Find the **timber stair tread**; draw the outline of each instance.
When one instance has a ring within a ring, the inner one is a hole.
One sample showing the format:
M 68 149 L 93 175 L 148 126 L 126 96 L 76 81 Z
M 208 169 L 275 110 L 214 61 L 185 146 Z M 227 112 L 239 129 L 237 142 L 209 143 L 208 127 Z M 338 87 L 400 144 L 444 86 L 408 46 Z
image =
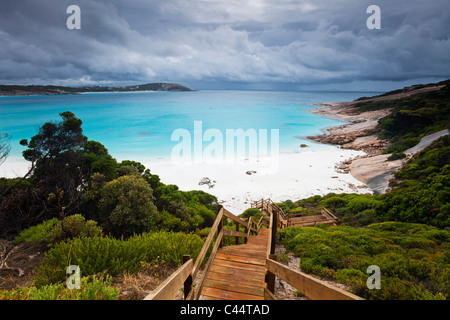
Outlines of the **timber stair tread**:
M 264 300 L 265 276 L 265 263 L 267 255 L 267 249 L 270 233 L 270 229 L 261 229 L 258 235 L 249 237 L 247 244 L 236 245 L 219 249 L 213 262 L 210 271 L 207 276 L 201 293 L 201 299 L 210 300 L 220 299 L 223 300 Z

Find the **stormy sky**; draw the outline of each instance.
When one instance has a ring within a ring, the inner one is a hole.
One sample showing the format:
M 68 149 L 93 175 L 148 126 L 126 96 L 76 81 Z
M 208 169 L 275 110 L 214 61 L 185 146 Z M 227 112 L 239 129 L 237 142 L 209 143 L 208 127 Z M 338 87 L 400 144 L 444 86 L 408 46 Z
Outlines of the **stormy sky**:
M 386 91 L 412 84 L 434 82 L 450 78 L 450 2 L 446 0 L 185 0 L 2 0 L 0 12 L 0 84 L 107 85 L 124 85 L 153 82 L 177 82 L 199 89 L 322 89 Z M 370 16 L 366 11 L 369 5 L 378 5 L 381 10 L 381 30 L 369 30 L 365 23 Z M 78 5 L 81 10 L 81 29 L 69 30 L 65 24 L 70 15 L 66 11 L 69 5 Z

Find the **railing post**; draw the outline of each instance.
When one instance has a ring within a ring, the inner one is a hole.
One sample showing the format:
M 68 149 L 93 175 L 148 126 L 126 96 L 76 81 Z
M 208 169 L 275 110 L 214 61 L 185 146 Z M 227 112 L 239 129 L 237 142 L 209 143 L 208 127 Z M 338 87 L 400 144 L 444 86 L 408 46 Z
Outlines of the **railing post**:
M 222 219 L 221 218 L 218 226 L 218 234 L 220 234 L 221 230 L 222 232 L 223 226 L 223 216 Z M 223 239 L 224 238 L 220 239 L 220 241 L 219 248 L 223 248 Z
M 274 254 L 275 253 L 275 249 L 277 233 L 278 219 L 277 215 L 279 215 L 275 212 L 273 212 L 272 215 L 272 222 L 271 239 L 271 243 L 270 254 Z
M 267 288 L 273 295 L 275 292 L 275 282 L 276 278 L 275 274 L 269 271 L 267 271 L 266 276 Z M 277 261 L 277 255 L 275 254 L 270 254 L 268 258 L 269 259 L 271 259 Z
M 192 289 L 193 280 L 192 273 L 186 278 L 186 279 L 184 283 L 184 299 L 186 300 L 188 296 Z M 191 256 L 189 255 L 183 255 L 183 264 L 191 259 Z
M 237 222 L 235 222 L 235 230 L 239 232 L 239 223 Z M 239 245 L 239 238 L 237 235 L 235 242 L 236 245 Z

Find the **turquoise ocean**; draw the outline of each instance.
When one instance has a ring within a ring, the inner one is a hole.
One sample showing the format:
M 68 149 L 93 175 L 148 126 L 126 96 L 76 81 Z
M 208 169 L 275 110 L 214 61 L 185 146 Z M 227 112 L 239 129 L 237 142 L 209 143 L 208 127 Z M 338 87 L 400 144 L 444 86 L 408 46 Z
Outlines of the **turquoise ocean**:
M 179 142 L 170 140 L 173 131 L 181 128 L 193 132 L 195 121 L 202 121 L 203 132 L 209 129 L 218 129 L 225 134 L 225 129 L 257 129 L 279 129 L 279 147 L 281 153 L 289 153 L 297 151 L 301 143 L 309 143 L 301 137 L 318 134 L 325 128 L 341 124 L 339 121 L 319 116 L 308 111 L 313 108 L 315 103 L 335 101 L 350 101 L 363 96 L 374 96 L 376 92 L 289 92 L 267 91 L 202 90 L 189 92 L 138 92 L 116 93 L 95 93 L 72 95 L 0 97 L 0 132 L 5 132 L 11 135 L 11 149 L 10 156 L 0 168 L 0 176 L 8 175 L 8 164 L 14 162 L 16 166 L 21 163 L 26 167 L 27 162 L 20 157 L 24 148 L 18 143 L 22 139 L 30 139 L 45 122 L 57 122 L 61 120 L 59 112 L 70 111 L 83 121 L 83 132 L 89 139 L 101 142 L 117 160 L 170 159 L 171 150 Z

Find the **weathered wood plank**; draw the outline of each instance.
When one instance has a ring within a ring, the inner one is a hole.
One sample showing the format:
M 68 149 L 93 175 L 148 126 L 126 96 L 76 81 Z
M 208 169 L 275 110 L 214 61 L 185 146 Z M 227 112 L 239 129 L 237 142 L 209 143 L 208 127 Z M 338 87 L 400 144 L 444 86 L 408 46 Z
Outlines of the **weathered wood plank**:
M 210 272 L 214 272 L 223 274 L 228 275 L 235 276 L 236 278 L 237 279 L 243 277 L 256 280 L 263 279 L 265 274 L 257 273 L 253 272 L 252 270 L 236 269 L 231 268 L 222 266 L 214 265 L 210 268 Z
M 224 214 L 224 216 L 236 222 L 237 222 L 243 226 L 245 226 L 248 224 L 240 218 L 236 216 L 224 208 L 223 210 Z
M 257 265 L 244 263 L 217 259 L 215 264 L 219 266 L 232 268 L 239 269 L 248 270 L 252 271 L 256 273 L 265 273 L 264 266 Z
M 222 290 L 227 291 L 258 296 L 264 296 L 264 286 L 260 286 L 248 285 L 240 283 L 234 282 L 233 283 L 219 280 L 208 279 L 205 282 L 205 286 L 209 288 L 213 288 Z
M 253 220 L 249 220 L 247 227 L 248 236 L 246 244 L 220 248 L 217 253 L 212 264 L 201 291 L 201 296 L 206 299 L 226 299 L 243 300 L 264 299 L 265 279 L 265 269 L 267 244 L 269 240 L 270 230 L 266 229 L 260 229 L 257 236 L 251 236 L 249 235 L 252 230 L 252 224 L 256 224 Z M 225 231 L 224 229 L 224 234 L 237 234 L 235 230 Z
M 266 257 L 261 251 L 264 249 L 260 248 L 253 248 L 249 247 L 249 248 L 234 249 L 224 250 L 219 251 L 224 254 L 240 256 L 247 257 L 251 257 L 259 259 L 265 259 Z
M 222 221 L 224 209 L 222 207 L 217 215 L 216 219 L 211 229 L 197 258 L 195 265 L 194 264 L 193 278 L 195 278 L 199 270 L 205 256 L 208 250 L 213 238 L 215 233 Z
M 219 232 L 218 236 L 217 236 L 215 244 L 209 258 L 204 270 L 204 275 L 205 275 L 200 281 L 198 285 L 197 291 L 197 295 L 195 298 L 197 300 L 202 290 L 204 284 L 205 276 L 207 277 L 208 273 L 210 269 L 213 264 L 215 256 L 217 252 L 223 237 L 223 232 Z
M 208 279 L 214 280 L 218 280 L 232 282 L 236 282 L 247 285 L 261 286 L 265 287 L 265 282 L 263 277 L 260 276 L 262 275 L 257 274 L 253 277 L 249 276 L 248 277 L 246 273 L 241 273 L 231 272 L 227 273 L 221 272 L 216 272 L 211 269 L 208 275 Z M 233 271 L 229 269 L 228 269 L 228 271 Z
M 242 232 L 237 231 L 228 229 L 227 229 L 222 230 L 224 231 L 224 235 L 227 236 L 244 237 L 246 238 L 247 236 L 247 234 Z
M 259 296 L 246 294 L 230 291 L 223 290 L 214 288 L 207 288 L 205 287 L 202 293 L 202 295 L 205 299 L 209 299 L 210 297 L 215 298 L 219 298 L 225 300 L 263 300 L 264 298 L 263 296 Z
M 269 271 L 293 286 L 312 300 L 363 300 L 360 297 L 333 286 L 323 281 L 316 279 L 311 276 L 299 271 L 293 270 L 280 263 L 270 259 L 267 259 L 266 266 Z
M 215 259 L 227 260 L 229 261 L 240 262 L 248 264 L 261 265 L 265 265 L 265 259 L 263 258 L 255 258 L 250 255 L 245 255 L 247 256 L 242 255 L 238 255 L 228 254 L 220 252 L 218 252 Z
M 264 290 L 264 299 L 267 300 L 277 300 L 277 299 L 273 293 L 271 292 L 266 288 Z

